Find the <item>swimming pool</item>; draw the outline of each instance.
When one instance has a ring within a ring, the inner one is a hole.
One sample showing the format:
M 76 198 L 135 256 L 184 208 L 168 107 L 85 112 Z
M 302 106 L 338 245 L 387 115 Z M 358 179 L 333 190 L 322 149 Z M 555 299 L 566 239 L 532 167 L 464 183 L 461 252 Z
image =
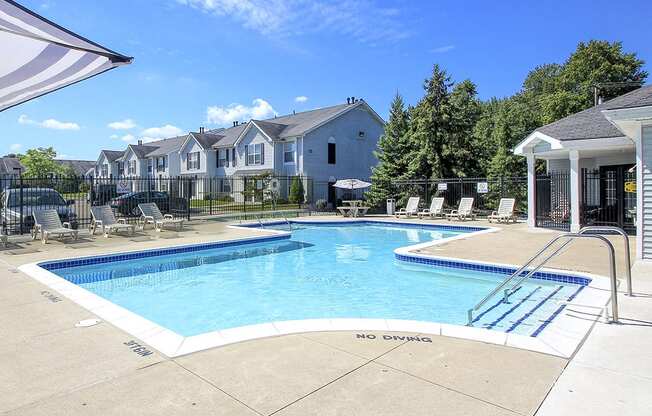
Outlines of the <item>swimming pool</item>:
M 339 223 L 293 223 L 291 234 L 232 244 L 208 244 L 192 248 L 164 249 L 151 252 L 66 261 L 40 263 L 41 267 L 82 288 L 183 337 L 187 337 L 249 325 L 298 320 L 352 318 L 421 321 L 465 325 L 468 309 L 497 285 L 512 270 L 457 262 L 429 262 L 419 258 L 394 255 L 394 250 L 404 246 L 456 237 L 482 229 L 474 228 L 367 222 Z M 559 312 L 561 302 L 574 298 L 588 282 L 539 274 L 540 279 L 530 279 L 506 303 L 497 298 L 477 314 L 473 326 L 532 337 L 539 335 Z M 287 224 L 270 227 L 287 231 Z

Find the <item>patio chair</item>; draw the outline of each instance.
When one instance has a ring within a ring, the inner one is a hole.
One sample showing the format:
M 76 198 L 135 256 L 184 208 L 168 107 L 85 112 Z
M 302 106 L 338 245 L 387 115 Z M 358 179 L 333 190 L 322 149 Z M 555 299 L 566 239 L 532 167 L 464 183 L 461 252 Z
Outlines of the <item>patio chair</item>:
M 160 231 L 166 226 L 172 225 L 178 230 L 182 230 L 184 220 L 180 218 L 175 219 L 171 214 L 167 214 L 163 215 L 155 203 L 140 203 L 138 206 L 142 214 L 141 220 L 143 221 L 143 229 L 145 229 L 146 224 L 150 223 L 154 224 L 156 231 Z
M 418 206 L 420 199 L 419 197 L 410 197 L 407 202 L 406 207 L 402 208 L 394 214 L 398 219 L 402 215 L 408 218 L 414 215 L 418 215 Z
M 57 210 L 51 209 L 47 210 L 42 210 L 34 211 L 32 215 L 35 223 L 31 235 L 33 240 L 35 240 L 40 232 L 42 243 L 46 245 L 50 236 L 57 237 L 72 237 L 75 241 L 78 237 L 78 231 L 71 228 L 70 222 L 61 223 Z
M 465 220 L 469 218 L 475 219 L 475 215 L 473 211 L 474 198 L 470 197 L 465 198 L 461 198 L 459 205 L 457 210 L 454 210 L 447 214 L 446 213 L 446 218 L 450 220 L 451 219 L 456 218 L 459 220 Z
M 420 219 L 426 216 L 433 218 L 440 217 L 438 216 L 443 216 L 443 209 L 444 197 L 433 197 L 431 201 L 430 207 L 423 210 L 418 213 L 418 216 Z
M 357 207 L 347 206 L 338 206 L 337 209 L 342 215 L 343 217 L 354 216 L 354 212 L 356 208 Z
M 501 198 L 497 211 L 493 211 L 487 218 L 490 223 L 492 220 L 496 220 L 498 222 L 504 222 L 508 223 L 512 220 L 516 223 L 516 215 L 514 214 L 515 198 Z
M 2 242 L 3 247 L 7 248 L 7 240 L 8 238 L 6 234 L 4 234 L 0 229 L 0 242 Z
M 128 233 L 133 236 L 135 229 L 135 225 L 126 223 L 126 219 L 122 218 L 116 219 L 113 211 L 110 206 L 106 205 L 98 206 L 91 207 L 92 222 L 90 228 L 91 234 L 94 235 L 99 225 L 105 237 L 109 237 L 112 231 L 117 232 L 125 230 L 130 232 Z

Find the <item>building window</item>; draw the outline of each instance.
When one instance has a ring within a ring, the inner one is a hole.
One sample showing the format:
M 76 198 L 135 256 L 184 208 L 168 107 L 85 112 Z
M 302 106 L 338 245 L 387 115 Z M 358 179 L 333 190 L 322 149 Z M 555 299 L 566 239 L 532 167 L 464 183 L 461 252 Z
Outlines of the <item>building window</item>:
M 226 150 L 217 150 L 217 156 L 218 154 L 217 161 L 217 167 L 226 167 L 228 164 L 228 153 L 229 151 L 225 149 Z
M 159 172 L 163 172 L 166 170 L 167 162 L 167 156 L 163 156 L 161 157 L 157 157 L 156 160 L 156 171 Z
M 283 144 L 284 159 L 284 163 L 295 163 L 295 142 L 293 141 L 291 142 L 287 142 Z
M 336 144 L 334 143 L 328 143 L 328 164 L 336 164 Z
M 253 144 L 245 146 L 246 159 L 247 165 L 259 165 L 264 164 L 263 146 L 262 142 L 257 144 Z
M 231 193 L 232 188 L 230 179 L 224 179 L 220 181 L 220 193 Z
M 198 152 L 187 153 L 187 170 L 196 170 L 200 169 L 200 153 Z
M 108 166 L 107 164 L 103 164 L 101 167 L 101 176 L 104 177 L 108 177 Z
M 152 174 L 153 172 L 153 159 L 149 158 L 151 159 L 148 159 L 148 165 L 147 170 L 149 174 Z
M 132 160 L 128 162 L 129 174 L 129 175 L 134 176 L 136 175 L 136 160 Z

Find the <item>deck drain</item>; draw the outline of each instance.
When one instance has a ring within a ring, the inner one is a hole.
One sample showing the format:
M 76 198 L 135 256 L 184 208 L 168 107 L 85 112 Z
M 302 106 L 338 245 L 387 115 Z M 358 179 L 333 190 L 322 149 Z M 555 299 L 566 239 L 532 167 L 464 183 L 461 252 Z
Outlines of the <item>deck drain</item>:
M 82 320 L 75 324 L 75 327 L 90 327 L 98 324 L 102 322 L 101 321 L 100 319 L 84 319 L 86 320 Z

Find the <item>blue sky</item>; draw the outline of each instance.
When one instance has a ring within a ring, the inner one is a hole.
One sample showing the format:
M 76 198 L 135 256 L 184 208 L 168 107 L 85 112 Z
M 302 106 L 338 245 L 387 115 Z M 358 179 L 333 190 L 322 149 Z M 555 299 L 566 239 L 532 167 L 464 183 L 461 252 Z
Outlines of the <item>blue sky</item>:
M 362 97 L 385 118 L 391 98 L 398 89 L 409 103 L 414 103 L 422 96 L 422 83 L 434 63 L 440 63 L 457 81 L 469 78 L 476 83 L 481 98 L 508 96 L 518 90 L 527 72 L 539 64 L 562 61 L 574 50 L 578 41 L 591 39 L 618 40 L 646 61 L 652 61 L 652 4 L 648 1 L 631 1 L 626 8 L 616 7 L 612 1 L 542 1 L 536 3 L 520 1 L 488 1 L 326 0 L 19 0 L 23 5 L 68 28 L 111 49 L 135 57 L 134 63 L 0 113 L 2 132 L 0 154 L 41 146 L 52 146 L 65 158 L 96 159 L 100 149 L 121 149 L 138 138 L 153 139 L 206 126 L 210 128 L 231 124 L 233 119 L 246 120 L 341 103 L 349 96 Z

